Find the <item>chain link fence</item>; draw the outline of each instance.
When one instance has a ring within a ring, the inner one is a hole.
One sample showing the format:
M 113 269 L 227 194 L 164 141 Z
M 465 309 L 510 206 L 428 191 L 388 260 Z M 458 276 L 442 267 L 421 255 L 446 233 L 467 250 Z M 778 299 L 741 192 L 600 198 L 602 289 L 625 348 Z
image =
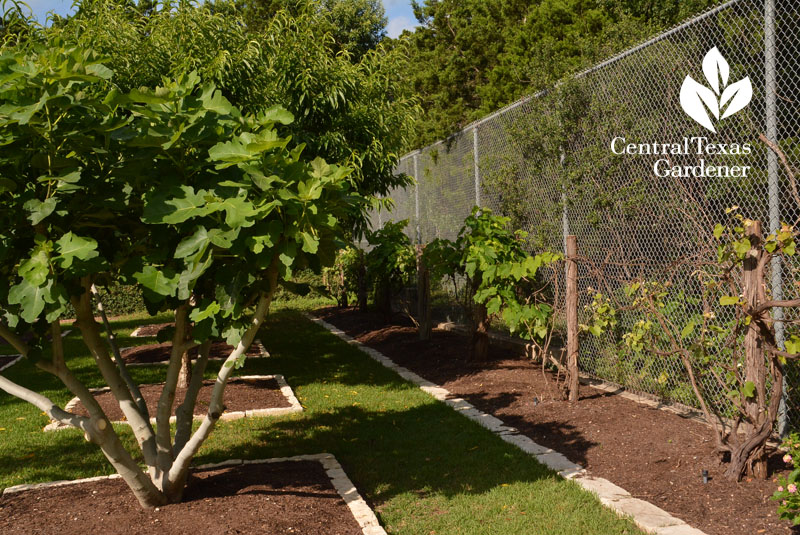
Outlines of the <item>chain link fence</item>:
M 427 243 L 436 238 L 454 238 L 475 204 L 510 217 L 514 226 L 528 231 L 531 249 L 563 250 L 566 234 L 576 234 L 580 257 L 580 314 L 591 299 L 587 288 L 598 288 L 611 295 L 636 277 L 672 282 L 677 301 L 671 304 L 676 323 L 702 310 L 699 287 L 683 258 L 715 258 L 714 224 L 726 221 L 725 209 L 736 205 L 745 217 L 760 220 L 767 231 L 800 220 L 800 202 L 793 174 L 800 164 L 800 5 L 779 0 L 735 0 L 726 3 L 582 73 L 548 91 L 521 100 L 474 123 L 452 137 L 402 157 L 396 171 L 416 178 L 416 186 L 393 192 L 394 210 L 373 216 L 378 227 L 388 220 L 409 219 L 408 234 L 417 243 Z M 691 405 L 696 403 L 679 359 L 622 356 L 613 337 L 583 336 L 579 363 L 584 372 L 636 391 Z M 777 262 L 772 265 L 770 289 L 774 298 L 798 298 L 797 270 Z M 786 414 L 793 428 L 800 428 L 800 370 L 788 369 Z M 753 96 L 748 105 L 726 117 L 745 100 L 748 77 Z M 681 94 L 688 75 L 697 82 Z M 709 110 L 722 100 L 718 119 Z M 724 151 L 708 151 L 708 145 L 725 146 Z M 718 384 L 704 385 L 721 395 Z M 770 150 L 766 139 L 780 150 Z

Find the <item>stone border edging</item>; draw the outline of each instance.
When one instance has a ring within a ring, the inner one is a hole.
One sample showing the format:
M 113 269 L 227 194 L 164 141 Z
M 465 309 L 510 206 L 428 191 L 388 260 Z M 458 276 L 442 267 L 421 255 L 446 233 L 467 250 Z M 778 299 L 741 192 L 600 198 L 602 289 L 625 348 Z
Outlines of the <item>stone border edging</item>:
M 22 355 L 18 354 L 12 354 L 8 355 L 0 355 L 0 357 L 17 357 L 0 367 L 0 372 L 4 371 L 14 365 L 22 359 Z M 61 337 L 64 338 L 73 331 L 70 329 L 66 329 L 62 332 Z
M 561 477 L 571 480 L 597 496 L 601 503 L 622 516 L 630 516 L 636 525 L 645 531 L 659 535 L 707 535 L 702 531 L 694 527 L 650 503 L 633 497 L 630 493 L 605 479 L 593 477 L 581 466 L 570 461 L 561 453 L 536 443 L 528 437 L 519 433 L 517 429 L 506 426 L 502 420 L 481 411 L 462 398 L 452 397 L 449 391 L 398 365 L 378 351 L 359 342 L 328 322 L 306 313 L 306 317 L 329 331 L 344 341 L 357 347 L 373 359 L 392 370 L 405 379 L 417 385 L 425 392 L 496 434 L 502 439 L 534 457 L 537 461 L 558 473 Z
M 0 357 L 10 357 L 13 359 L 10 361 L 1 367 L 0 365 L 0 372 L 1 372 L 9 368 L 15 364 L 22 359 L 22 355 L 15 355 L 11 354 L 13 355 L 0 355 Z
M 345 502 L 361 529 L 363 535 L 387 535 L 373 511 L 366 503 L 333 454 L 321 453 L 322 454 L 301 455 L 290 457 L 253 460 L 232 459 L 218 463 L 207 464 L 193 467 L 193 470 L 203 470 L 251 464 L 262 464 L 295 461 L 311 461 L 320 462 L 335 489 Z M 121 478 L 118 473 L 113 475 L 87 478 L 75 480 L 66 480 L 34 484 L 24 484 L 5 488 L 2 493 L 3 496 L 30 490 L 59 487 L 104 480 Z
M 259 356 L 247 356 L 244 360 L 255 359 L 260 359 L 269 357 L 270 355 L 262 343 L 260 339 L 255 339 L 251 345 L 256 347 L 259 352 Z M 168 365 L 170 361 L 153 362 L 126 363 L 126 367 L 134 367 L 151 366 Z M 208 361 L 223 361 L 227 359 L 227 357 L 209 357 Z M 120 353 L 128 349 L 133 349 L 142 346 L 132 346 L 120 349 Z
M 273 375 L 261 375 L 239 376 L 230 379 L 251 380 L 267 380 L 271 379 L 276 381 L 282 394 L 290 405 L 289 407 L 279 407 L 224 413 L 220 416 L 219 421 L 227 421 L 250 417 L 261 417 L 281 415 L 304 411 L 302 406 L 283 375 L 277 374 Z M 42 430 L 48 432 L 71 428 L 73 427 L 54 420 Z M 74 397 L 64 407 L 65 411 L 72 412 L 80 401 L 78 397 Z M 88 389 L 93 393 L 101 393 L 111 391 L 109 387 Z M 203 419 L 206 415 L 194 415 L 193 420 L 198 421 Z M 111 423 L 128 425 L 128 421 L 114 421 Z M 172 415 L 169 420 L 170 424 L 176 421 L 176 416 Z M 151 417 L 150 422 L 155 423 L 156 419 Z

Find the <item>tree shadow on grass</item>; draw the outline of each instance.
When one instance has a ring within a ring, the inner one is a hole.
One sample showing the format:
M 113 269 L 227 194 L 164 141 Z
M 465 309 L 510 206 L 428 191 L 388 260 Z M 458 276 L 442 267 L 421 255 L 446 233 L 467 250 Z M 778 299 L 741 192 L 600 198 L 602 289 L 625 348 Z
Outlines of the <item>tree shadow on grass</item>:
M 464 418 L 442 403 L 430 402 L 405 409 L 380 412 L 359 407 L 340 407 L 328 412 L 309 414 L 305 418 L 273 422 L 252 420 L 249 426 L 254 439 L 246 444 L 230 444 L 209 455 L 211 461 L 223 458 L 223 454 L 233 458 L 261 458 L 325 452 L 335 455 L 353 481 L 369 495 L 383 502 L 405 492 L 434 492 L 448 496 L 486 492 L 496 487 L 517 482 L 529 482 L 558 477 L 528 455 L 508 444 L 477 424 Z
M 11 481 L 10 485 L 26 483 L 77 479 L 110 474 L 114 471 L 97 446 L 84 440 L 82 432 L 74 429 L 68 429 L 46 434 L 39 430 L 33 433 L 41 433 L 40 437 L 32 437 L 17 443 L 15 449 L 0 451 L 0 478 L 6 481 Z M 20 473 L 24 474 L 24 480 L 14 481 Z
M 521 413 L 503 411 L 516 404 L 525 394 L 516 392 L 514 393 L 488 394 L 474 394 L 461 396 L 480 410 L 493 415 L 502 420 L 506 426 L 514 427 L 522 434 L 527 436 L 539 444 L 546 446 L 564 454 L 573 462 L 584 466 L 588 463 L 587 454 L 588 450 L 601 443 L 588 440 L 578 428 L 567 421 L 555 419 L 548 413 L 547 404 L 540 404 Z

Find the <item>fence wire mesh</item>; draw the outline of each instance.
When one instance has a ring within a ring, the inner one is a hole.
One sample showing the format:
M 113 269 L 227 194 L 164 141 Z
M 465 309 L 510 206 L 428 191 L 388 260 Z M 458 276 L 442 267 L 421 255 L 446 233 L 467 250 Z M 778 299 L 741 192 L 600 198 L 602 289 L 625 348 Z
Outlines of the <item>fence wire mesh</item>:
M 745 217 L 762 221 L 765 231 L 800 221 L 800 201 L 794 175 L 800 164 L 800 6 L 778 0 L 737 0 L 728 2 L 564 82 L 549 91 L 522 100 L 471 125 L 446 140 L 403 156 L 396 171 L 415 177 L 417 185 L 391 193 L 395 210 L 379 215 L 380 221 L 409 219 L 409 237 L 422 244 L 439 237 L 453 239 L 475 204 L 510 217 L 515 227 L 529 231 L 531 249 L 562 250 L 567 232 L 578 236 L 581 314 L 591 299 L 588 288 L 598 288 L 611 295 L 636 277 L 671 282 L 676 298 L 671 312 L 677 324 L 702 310 L 701 289 L 683 259 L 715 257 L 714 224 L 726 221 L 725 209 L 736 205 Z M 621 354 L 613 337 L 584 336 L 581 342 L 580 364 L 582 371 L 632 390 L 691 405 L 697 404 L 678 358 L 647 358 Z M 714 132 L 695 121 L 681 108 L 681 89 L 687 76 L 719 94 L 723 106 L 720 121 L 709 115 Z M 774 298 L 798 298 L 797 266 L 773 263 L 769 288 Z M 800 368 L 787 366 L 787 416 L 792 428 L 800 428 Z M 676 166 L 750 166 L 746 176 L 708 176 L 713 173 L 685 172 L 675 177 L 670 170 Z M 689 150 L 667 150 L 665 154 L 615 154 L 629 144 L 651 146 L 655 144 L 688 144 Z M 735 107 L 737 83 L 747 77 L 751 83 L 752 99 L 747 106 L 726 118 L 724 110 Z M 699 144 L 751 146 L 749 154 L 713 154 L 696 150 Z M 704 59 L 715 47 L 728 64 L 710 75 L 704 67 Z M 720 385 L 708 381 L 704 386 L 725 404 Z M 733 314 L 721 307 L 717 314 Z

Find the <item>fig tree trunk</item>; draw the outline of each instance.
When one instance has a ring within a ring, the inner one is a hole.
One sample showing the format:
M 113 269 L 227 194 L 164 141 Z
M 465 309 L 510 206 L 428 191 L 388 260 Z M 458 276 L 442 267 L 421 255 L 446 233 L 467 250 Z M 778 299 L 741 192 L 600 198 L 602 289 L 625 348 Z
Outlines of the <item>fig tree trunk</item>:
M 473 309 L 473 316 L 470 349 L 468 357 L 468 362 L 473 363 L 479 363 L 484 362 L 488 359 L 489 345 L 489 320 L 486 308 L 483 304 L 476 304 Z

